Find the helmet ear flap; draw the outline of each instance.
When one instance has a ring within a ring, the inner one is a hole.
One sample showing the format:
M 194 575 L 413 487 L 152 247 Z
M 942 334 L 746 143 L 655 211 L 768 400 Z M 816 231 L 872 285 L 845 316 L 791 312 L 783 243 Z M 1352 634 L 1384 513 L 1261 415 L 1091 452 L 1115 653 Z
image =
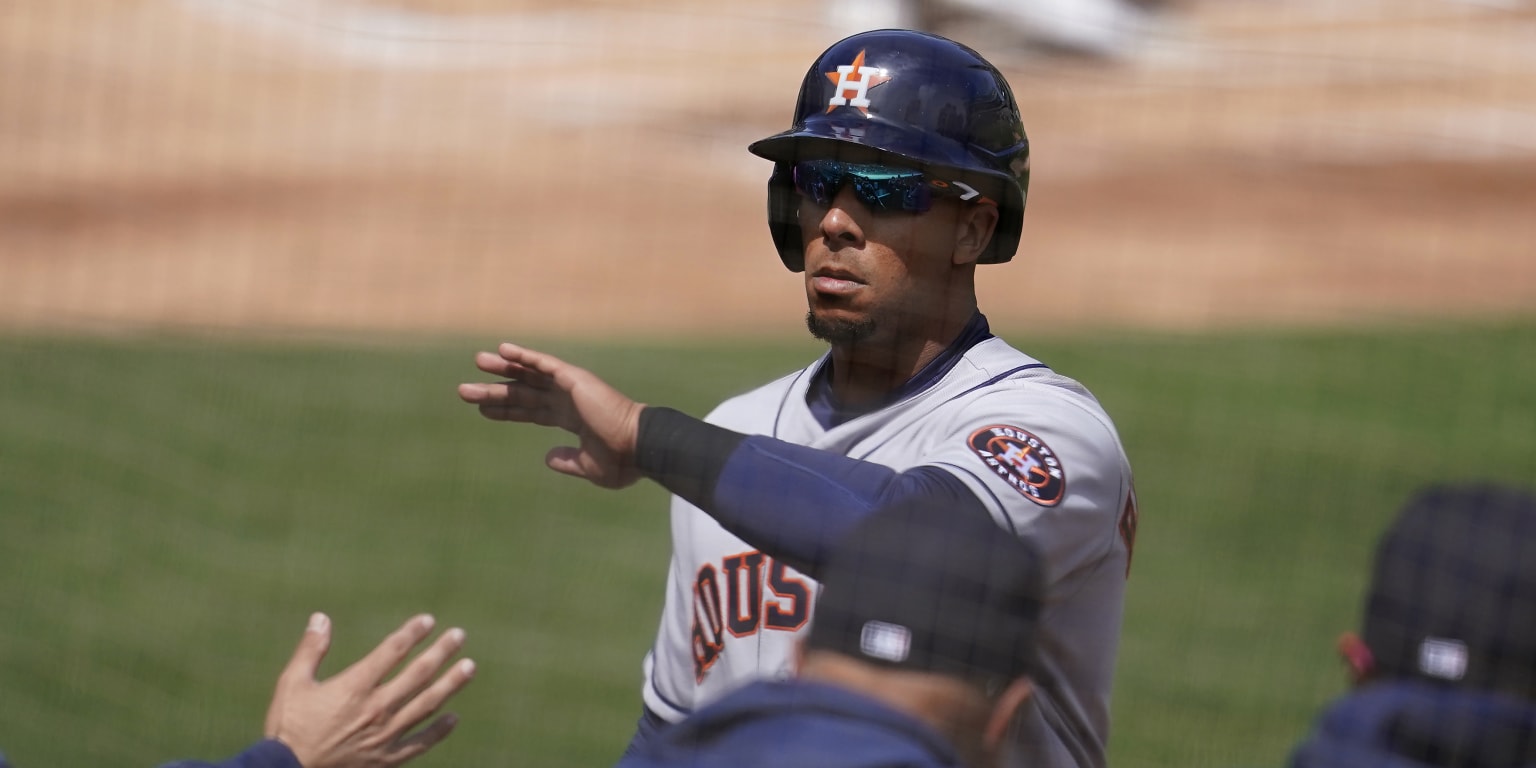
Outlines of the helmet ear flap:
M 804 248 L 798 215 L 800 196 L 795 188 L 790 163 L 776 163 L 767 185 L 767 216 L 771 237 L 783 263 L 792 273 L 804 272 Z

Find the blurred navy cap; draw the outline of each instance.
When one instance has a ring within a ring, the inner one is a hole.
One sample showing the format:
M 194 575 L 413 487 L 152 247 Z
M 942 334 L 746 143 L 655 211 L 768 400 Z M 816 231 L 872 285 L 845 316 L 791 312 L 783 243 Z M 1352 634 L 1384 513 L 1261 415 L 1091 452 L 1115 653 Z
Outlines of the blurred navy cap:
M 1418 678 L 1536 699 L 1536 497 L 1524 490 L 1491 484 L 1435 485 L 1413 495 L 1378 544 L 1372 581 L 1366 600 L 1363 632 L 1379 677 Z
M 822 575 L 823 587 L 807 642 L 808 648 L 830 650 L 885 666 L 941 673 L 985 683 L 1037 673 L 1037 629 L 1045 582 L 1042 557 L 1031 543 L 1003 529 L 982 513 L 938 507 L 932 501 L 894 504 L 871 514 L 840 541 Z

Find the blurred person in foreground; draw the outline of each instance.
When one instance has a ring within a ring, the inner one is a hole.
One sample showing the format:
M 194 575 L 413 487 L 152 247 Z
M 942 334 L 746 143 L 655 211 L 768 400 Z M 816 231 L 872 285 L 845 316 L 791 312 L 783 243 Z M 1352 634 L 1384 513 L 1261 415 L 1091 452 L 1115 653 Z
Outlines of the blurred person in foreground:
M 619 763 L 620 768 L 795 766 L 799 768 L 845 768 L 966 766 L 980 768 L 1002 765 L 1014 716 L 1031 694 L 1031 675 L 1038 675 L 1037 638 L 1040 604 L 1046 591 L 1043 558 L 1030 539 L 997 535 L 996 524 L 985 514 L 936 508 L 931 502 L 901 501 L 869 516 L 840 541 L 829 560 L 810 629 L 797 654 L 798 676 L 787 680 L 755 682 L 739 689 L 644 742 Z
M 1354 690 L 1331 704 L 1318 720 L 1312 734 L 1292 755 L 1291 768 L 1421 768 L 1510 768 L 1536 766 L 1536 496 L 1519 489 L 1485 484 L 1433 486 L 1412 498 L 1380 540 L 1364 609 L 1363 636 L 1344 634 L 1339 645 L 1353 678 Z
M 298 646 L 279 677 L 265 721 L 265 738 L 235 757 L 219 764 L 191 761 L 174 762 L 163 768 L 394 768 L 426 752 L 447 737 L 457 724 L 457 717 L 450 713 L 438 716 L 422 730 L 411 733 L 471 680 L 475 668 L 473 660 L 463 659 L 444 670 L 452 656 L 461 649 L 466 635 L 461 628 L 450 628 L 388 681 L 384 679 L 429 635 L 436 621 L 429 615 L 414 616 L 360 660 L 326 681 L 316 680 L 317 670 L 331 643 L 331 621 L 325 614 L 313 613 Z M 0 753 L 0 768 L 12 767 Z

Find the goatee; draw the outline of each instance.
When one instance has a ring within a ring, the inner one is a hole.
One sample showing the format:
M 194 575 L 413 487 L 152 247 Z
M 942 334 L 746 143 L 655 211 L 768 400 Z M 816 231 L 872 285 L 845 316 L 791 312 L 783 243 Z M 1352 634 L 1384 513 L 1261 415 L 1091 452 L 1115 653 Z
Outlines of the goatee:
M 835 345 L 847 345 L 867 340 L 875 334 L 877 327 L 874 319 L 849 320 L 825 319 L 818 317 L 814 311 L 809 311 L 806 316 L 806 324 L 810 333 L 816 338 Z

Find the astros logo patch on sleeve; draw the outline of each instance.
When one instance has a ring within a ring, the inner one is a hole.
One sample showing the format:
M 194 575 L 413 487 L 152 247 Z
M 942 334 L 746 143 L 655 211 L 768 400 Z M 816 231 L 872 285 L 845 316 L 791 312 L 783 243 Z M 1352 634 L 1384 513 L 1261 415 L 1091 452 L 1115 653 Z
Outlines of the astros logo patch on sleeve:
M 1029 499 L 1043 506 L 1055 506 L 1065 495 L 1065 472 L 1054 452 L 1041 440 L 1026 430 L 1006 425 L 994 425 L 975 430 L 968 439 L 968 446 L 991 471 Z

